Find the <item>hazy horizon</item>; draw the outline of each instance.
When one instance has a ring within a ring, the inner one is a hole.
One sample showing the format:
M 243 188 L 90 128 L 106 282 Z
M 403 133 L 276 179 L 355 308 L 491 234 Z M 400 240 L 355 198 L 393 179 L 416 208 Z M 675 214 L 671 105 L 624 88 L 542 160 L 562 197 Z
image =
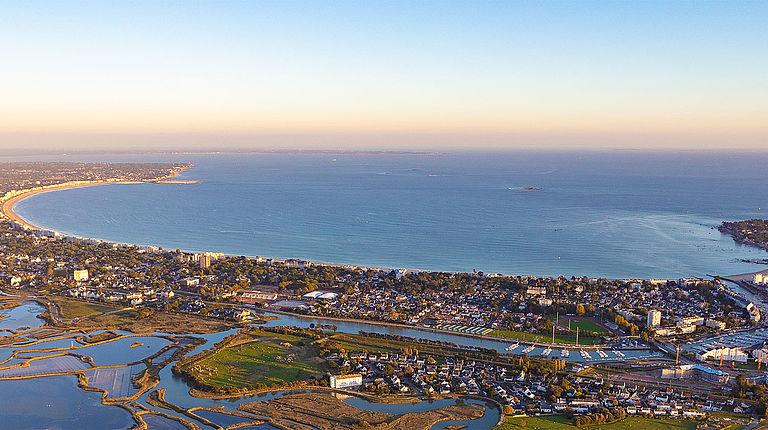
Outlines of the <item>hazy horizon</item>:
M 350 134 L 259 135 L 205 134 L 18 134 L 0 133 L 0 149 L 4 155 L 17 155 L 83 153 L 202 152 L 321 151 L 364 151 L 429 152 L 474 150 L 479 151 L 621 151 L 662 152 L 675 151 L 710 152 L 735 151 L 742 152 L 768 152 L 768 144 L 762 136 L 696 136 L 642 135 L 518 135 L 382 134 L 378 135 Z
M 168 151 L 293 149 L 376 150 L 533 149 L 767 150 L 768 146 L 768 26 L 768 2 L 465 2 L 401 1 L 373 3 L 285 1 L 235 2 L 102 2 L 6 1 L 0 21 L 0 47 L 5 60 L 0 72 L 0 152 L 34 152 L 164 150 Z

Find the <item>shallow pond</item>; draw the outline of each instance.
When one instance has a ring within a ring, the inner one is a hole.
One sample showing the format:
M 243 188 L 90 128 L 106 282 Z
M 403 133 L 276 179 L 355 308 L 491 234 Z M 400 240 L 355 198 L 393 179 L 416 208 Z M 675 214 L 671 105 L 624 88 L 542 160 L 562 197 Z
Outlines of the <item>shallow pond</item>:
M 96 365 L 106 366 L 113 365 L 130 363 L 142 360 L 156 353 L 163 347 L 172 343 L 166 339 L 150 336 L 140 336 L 138 337 L 129 337 L 74 350 L 78 354 L 87 355 L 92 357 Z M 132 348 L 131 346 L 135 343 L 141 344 Z
M 130 414 L 121 408 L 105 406 L 100 403 L 100 393 L 82 391 L 77 385 L 77 379 L 72 376 L 61 376 L 22 380 L 12 380 L 0 381 L 0 399 L 4 399 L 0 408 L 0 426 L 4 429 L 55 429 L 59 430 L 106 429 L 124 429 L 132 427 L 134 422 Z
M 43 325 L 44 321 L 37 316 L 45 311 L 44 307 L 36 302 L 25 302 L 19 306 L 9 309 L 0 310 L 0 312 L 5 318 L 0 319 L 0 330 L 18 330 L 21 328 L 28 328 L 30 329 L 39 327 Z

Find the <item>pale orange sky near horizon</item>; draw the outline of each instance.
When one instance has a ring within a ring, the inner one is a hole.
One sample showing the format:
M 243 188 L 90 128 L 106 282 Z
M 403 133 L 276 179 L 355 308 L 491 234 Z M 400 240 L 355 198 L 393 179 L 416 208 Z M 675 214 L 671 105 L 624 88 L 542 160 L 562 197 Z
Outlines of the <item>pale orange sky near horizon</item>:
M 296 134 L 218 134 L 210 133 L 190 134 L 186 133 L 176 134 L 95 133 L 39 134 L 0 133 L 0 155 L 17 155 L 41 153 L 109 152 L 141 152 L 150 151 L 171 152 L 273 150 L 328 150 L 337 151 L 360 150 L 429 151 L 472 150 L 597 150 L 672 151 L 767 151 L 765 135 L 745 135 L 713 134 L 701 135 L 679 134 L 617 134 L 613 133 L 591 134 L 510 133 L 506 134 L 438 134 L 416 133 L 381 134 L 364 133 L 326 134 L 318 133 Z
M 766 4 L 713 2 L 579 3 L 556 1 L 531 3 L 475 2 L 472 8 L 459 2 L 316 3 L 299 1 L 229 2 L 84 2 L 76 4 L 10 1 L 0 19 L 0 50 L 5 60 L 0 72 L 0 150 L 208 149 L 225 148 L 391 149 L 522 148 L 744 149 L 768 151 L 768 37 Z

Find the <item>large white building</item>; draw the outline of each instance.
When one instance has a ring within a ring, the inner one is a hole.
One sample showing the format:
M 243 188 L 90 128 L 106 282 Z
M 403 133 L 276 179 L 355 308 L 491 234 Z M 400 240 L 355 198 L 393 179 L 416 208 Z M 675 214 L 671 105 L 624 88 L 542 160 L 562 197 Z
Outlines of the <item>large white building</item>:
M 699 360 L 704 361 L 708 360 L 717 361 L 746 363 L 749 357 L 747 353 L 740 348 L 721 347 L 709 350 L 705 352 L 697 354 L 696 357 Z
M 333 300 L 337 299 L 339 294 L 330 292 L 316 290 L 305 294 L 302 296 L 307 299 L 328 300 Z
M 358 374 L 350 374 L 346 375 L 330 375 L 330 387 L 337 389 L 343 389 L 348 388 L 357 387 L 362 385 L 362 375 Z
M 661 323 L 661 312 L 658 310 L 651 310 L 648 312 L 647 319 L 647 326 L 651 328 L 655 328 L 660 327 Z
M 74 280 L 79 282 L 82 281 L 87 281 L 89 278 L 89 274 L 87 269 L 81 269 L 79 270 L 74 270 L 73 272 L 73 276 Z

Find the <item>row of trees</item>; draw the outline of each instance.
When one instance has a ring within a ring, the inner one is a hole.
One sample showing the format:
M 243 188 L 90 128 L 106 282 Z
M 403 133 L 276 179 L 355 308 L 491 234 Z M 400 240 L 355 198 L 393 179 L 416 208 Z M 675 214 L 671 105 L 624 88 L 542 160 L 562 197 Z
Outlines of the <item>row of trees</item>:
M 575 425 L 579 427 L 586 427 L 594 425 L 608 424 L 626 419 L 626 411 L 622 408 L 618 408 L 614 410 L 611 410 L 604 408 L 597 412 L 577 416 L 574 421 Z

